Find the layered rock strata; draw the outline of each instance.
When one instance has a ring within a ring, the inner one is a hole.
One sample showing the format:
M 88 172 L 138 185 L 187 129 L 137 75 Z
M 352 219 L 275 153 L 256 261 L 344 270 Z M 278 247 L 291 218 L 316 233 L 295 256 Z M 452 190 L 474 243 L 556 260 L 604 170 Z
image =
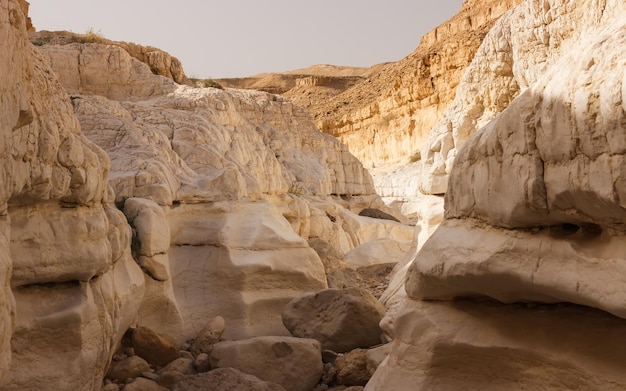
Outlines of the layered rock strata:
M 0 80 L 0 124 L 0 238 L 0 386 L 3 390 L 62 389 L 92 390 L 98 388 L 114 349 L 133 320 L 143 295 L 144 277 L 130 253 L 131 232 L 123 215 L 112 205 L 113 199 L 107 188 L 109 161 L 105 153 L 83 136 L 66 93 L 51 70 L 45 57 L 31 47 L 26 32 L 28 22 L 23 1 L 2 0 L 0 18 Z
M 406 299 L 385 297 L 396 306 L 382 323 L 395 340 L 390 358 L 379 369 L 366 389 L 457 389 L 461 387 L 488 389 L 525 388 L 575 389 L 621 389 L 626 383 L 621 369 L 625 358 L 610 347 L 621 344 L 621 337 L 613 332 L 625 326 L 623 263 L 626 252 L 624 158 L 624 125 L 623 82 L 626 63 L 623 48 L 626 43 L 626 6 L 620 1 L 573 3 L 565 1 L 538 2 L 528 0 L 501 19 L 487 37 L 479 52 L 498 56 L 489 37 L 508 36 L 524 54 L 555 45 L 541 66 L 524 68 L 527 82 L 533 81 L 510 105 L 466 141 L 456 155 L 450 177 L 444 221 L 415 257 L 406 275 Z M 535 46 L 530 38 L 521 43 L 529 31 L 546 32 L 546 40 Z M 485 298 L 507 304 L 485 303 Z M 514 58 L 532 61 L 532 55 Z M 489 94 L 498 94 L 500 83 Z M 476 64 L 484 63 L 484 57 L 477 57 Z
M 326 288 L 325 268 L 317 253 L 310 247 L 306 240 L 317 239 L 327 242 L 342 256 L 372 239 L 398 239 L 404 247 L 413 236 L 412 229 L 394 221 L 376 219 L 355 215 L 366 207 L 386 208 L 374 191 L 371 177 L 343 145 L 330 136 L 317 131 L 307 112 L 277 96 L 259 92 L 179 86 L 167 79 L 153 75 L 145 66 L 114 45 L 67 44 L 41 46 L 69 92 L 78 118 L 87 137 L 106 151 L 111 159 L 110 185 L 114 188 L 116 205 L 122 207 L 134 232 L 133 254 L 146 275 L 146 293 L 139 312 L 139 324 L 176 336 L 182 341 L 194 337 L 212 317 L 220 315 L 227 319 L 227 338 L 241 338 L 262 335 L 288 335 L 280 319 L 281 308 L 299 293 Z
M 315 108 L 316 120 L 320 129 L 335 136 L 348 145 L 350 151 L 369 168 L 389 164 L 406 163 L 427 139 L 431 128 L 439 121 L 446 109 L 455 97 L 456 89 L 466 68 L 472 60 L 485 35 L 499 17 L 519 2 L 520 0 L 500 1 L 465 2 L 459 13 L 443 24 L 425 35 L 414 52 L 399 62 L 389 64 L 370 78 Z
M 422 174 L 420 189 L 424 194 L 440 194 L 445 193 L 450 172 L 457 150 L 477 131 L 505 109 L 519 95 L 533 85 L 551 68 L 563 66 L 562 58 L 599 27 L 610 14 L 611 1 L 587 1 L 576 3 L 541 1 L 530 2 L 526 1 L 501 18 L 487 36 L 461 80 L 454 100 L 439 123 L 432 130 L 421 150 Z
M 283 306 L 297 295 L 327 287 L 324 263 L 307 242 L 312 240 L 327 243 L 340 258 L 369 240 L 396 237 L 403 242 L 411 239 L 413 229 L 397 222 L 357 215 L 364 208 L 377 208 L 393 214 L 374 192 L 371 177 L 345 147 L 330 136 L 319 133 L 307 113 L 278 97 L 265 93 L 190 88 L 153 73 L 149 67 L 118 46 L 95 43 L 32 46 L 28 41 L 24 4 L 16 0 L 1 0 L 0 27 L 0 96 L 0 179 L 0 389 L 7 390 L 68 389 L 99 390 L 112 356 L 129 327 L 148 326 L 158 332 L 172 335 L 179 343 L 196 337 L 210 320 L 221 314 L 227 326 L 225 338 L 288 334 L 279 317 Z M 127 388 L 158 387 L 153 380 L 137 379 Z

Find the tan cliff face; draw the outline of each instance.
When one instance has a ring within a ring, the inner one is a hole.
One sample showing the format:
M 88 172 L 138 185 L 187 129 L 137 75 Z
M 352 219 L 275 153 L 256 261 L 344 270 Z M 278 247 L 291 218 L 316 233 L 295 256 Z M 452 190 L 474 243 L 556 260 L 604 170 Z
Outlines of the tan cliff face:
M 323 131 L 334 135 L 347 144 L 350 150 L 368 167 L 408 162 L 425 141 L 432 126 L 436 124 L 454 98 L 457 85 L 490 27 L 507 10 L 518 4 L 519 0 L 504 1 L 483 1 L 479 3 L 465 3 L 459 13 L 443 24 L 424 36 L 416 50 L 401 61 L 388 65 L 370 79 L 342 93 L 316 110 L 316 121 Z
M 0 110 L 3 114 L 0 124 L 0 388 L 8 390 L 67 387 L 86 390 L 98 387 L 112 353 L 112 346 L 119 342 L 132 319 L 129 315 L 137 311 L 139 302 L 133 298 L 143 293 L 143 276 L 126 248 L 130 243 L 130 232 L 121 213 L 113 207 L 107 188 L 109 161 L 105 153 L 83 136 L 66 92 L 53 74 L 45 57 L 31 46 L 27 39 L 28 22 L 21 3 L 13 0 L 2 0 L 0 8 L 9 12 L 0 12 L 0 57 L 2 71 L 0 75 Z M 64 362 L 64 365 L 39 365 L 43 361 L 53 363 Z M 85 373 L 81 378 L 73 376 L 74 372 Z
M 625 70 L 626 6 L 623 1 L 525 1 L 500 19 L 489 33 L 463 80 L 451 116 L 459 121 L 449 131 L 450 144 L 457 148 L 445 197 L 445 219 L 399 276 L 400 283 L 383 297 L 393 307 L 382 322 L 395 339 L 392 353 L 367 385 L 366 390 L 543 389 L 559 390 L 582 389 L 623 390 L 626 380 L 622 368 L 626 359 L 611 347 L 625 342 L 621 331 L 625 327 L 624 268 L 626 214 L 624 168 L 625 135 L 624 74 Z M 513 83 L 522 91 L 518 95 L 509 93 Z
M 374 191 L 372 179 L 357 159 L 336 139 L 317 130 L 309 113 L 283 98 L 263 92 L 195 88 L 175 83 L 169 75 L 156 75 L 149 65 L 133 57 L 124 46 L 99 43 L 29 44 L 23 4 L 15 0 L 0 0 L 0 35 L 0 97 L 0 280 L 0 387 L 3 391 L 52 389 L 99 390 L 112 356 L 130 326 L 147 326 L 173 336 L 179 343 L 193 338 L 218 313 L 226 320 L 226 338 L 287 334 L 280 315 L 284 305 L 299 294 L 327 287 L 327 271 L 345 267 L 350 256 L 365 264 L 371 260 L 363 246 L 376 253 L 376 240 L 383 246 L 409 247 L 414 228 L 397 222 L 357 215 L 364 207 L 388 210 Z
M 31 26 L 29 37 L 30 41 L 36 46 L 47 45 L 65 45 L 73 43 L 96 43 L 117 46 L 123 49 L 131 56 L 148 65 L 152 73 L 166 77 L 173 80 L 177 83 L 191 85 L 192 83 L 186 75 L 181 62 L 175 57 L 160 49 L 129 42 L 114 41 L 107 39 L 97 32 L 93 31 L 89 31 L 85 34 L 81 34 L 65 31 L 37 31 Z

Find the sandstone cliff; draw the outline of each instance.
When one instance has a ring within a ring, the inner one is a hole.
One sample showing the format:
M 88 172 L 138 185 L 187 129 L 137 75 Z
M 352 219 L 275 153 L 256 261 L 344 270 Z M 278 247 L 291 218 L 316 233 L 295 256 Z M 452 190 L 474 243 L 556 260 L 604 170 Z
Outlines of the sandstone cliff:
M 279 315 L 287 302 L 302 293 L 327 287 L 327 272 L 348 267 L 343 260 L 358 252 L 358 261 L 368 264 L 367 254 L 381 252 L 366 243 L 380 240 L 382 248 L 395 241 L 398 248 L 409 247 L 414 229 L 397 222 L 357 215 L 364 208 L 379 208 L 393 214 L 374 191 L 372 179 L 357 159 L 337 140 L 318 131 L 309 113 L 280 97 L 262 92 L 191 88 L 154 73 L 147 64 L 131 56 L 125 48 L 107 43 L 29 44 L 23 4 L 16 0 L 2 0 L 0 18 L 1 85 L 0 192 L 0 389 L 4 390 L 68 389 L 97 391 L 113 354 L 129 327 L 144 326 L 172 335 L 180 343 L 192 338 L 219 314 L 226 320 L 225 338 L 234 339 L 260 335 L 288 335 Z
M 72 43 L 96 43 L 117 46 L 123 49 L 131 56 L 148 65 L 152 73 L 169 78 L 180 84 L 192 84 L 188 77 L 185 75 L 182 64 L 177 58 L 160 49 L 129 42 L 114 41 L 107 39 L 97 32 L 91 30 L 84 34 L 79 34 L 66 31 L 39 31 L 35 32 L 31 25 L 29 37 L 33 44 L 38 46 L 50 44 L 59 45 L 64 45 Z
M 458 14 L 423 37 L 415 51 L 399 62 L 390 64 L 364 82 L 346 91 L 315 109 L 316 121 L 323 131 L 336 136 L 369 168 L 391 163 L 406 163 L 427 138 L 430 130 L 437 122 L 454 97 L 457 86 L 467 66 L 472 60 L 482 40 L 489 29 L 502 14 L 520 1 L 519 0 L 499 1 L 466 2 Z
M 624 188 L 624 91 L 626 7 L 622 1 L 525 1 L 499 20 L 485 39 L 465 77 L 447 118 L 456 118 L 448 137 L 451 146 L 458 147 L 445 198 L 445 219 L 408 266 L 404 299 L 401 285 L 388 291 L 385 300 L 395 307 L 383 322 L 395 339 L 391 354 L 365 389 L 369 390 L 462 389 L 624 389 L 626 381 L 621 370 L 626 358 L 613 349 L 624 341 L 621 332 L 625 325 L 623 263 L 626 252 Z
M 27 20 L 22 1 L 2 0 L 0 18 L 1 98 L 0 177 L 0 293 L 0 388 L 7 390 L 68 388 L 87 390 L 98 388 L 114 347 L 121 339 L 138 308 L 143 289 L 143 275 L 130 254 L 130 231 L 122 214 L 113 205 L 107 189 L 109 161 L 105 153 L 83 135 L 66 92 L 52 73 L 44 56 L 32 48 L 27 39 Z M 41 365 L 41 362 L 65 364 Z

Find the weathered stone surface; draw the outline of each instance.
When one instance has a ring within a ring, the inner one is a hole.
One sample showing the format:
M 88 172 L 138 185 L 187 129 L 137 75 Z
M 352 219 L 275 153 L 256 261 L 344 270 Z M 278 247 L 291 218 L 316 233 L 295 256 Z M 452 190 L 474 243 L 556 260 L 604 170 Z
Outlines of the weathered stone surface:
M 287 390 L 300 391 L 310 391 L 319 381 L 323 371 L 323 367 L 320 344 L 317 340 L 288 337 L 258 337 L 250 339 L 237 341 L 224 341 L 215 345 L 210 355 L 213 368 L 224 368 L 231 367 L 258 377 L 263 380 L 279 384 Z
M 225 330 L 225 321 L 223 317 L 217 316 L 207 323 L 207 324 L 200 332 L 193 341 L 190 348 L 190 351 L 195 357 L 202 353 L 209 353 L 215 343 L 219 342 Z
M 0 388 L 7 390 L 71 389 L 80 390 L 99 389 L 112 352 L 136 314 L 143 290 L 143 276 L 126 250 L 119 246 L 130 243 L 130 232 L 120 224 L 118 212 L 108 206 L 107 181 L 109 161 L 105 153 L 82 135 L 70 101 L 44 57 L 28 43 L 26 32 L 28 21 L 22 1 L 2 0 L 0 6 L 5 11 L 0 14 L 0 113 L 0 219 Z M 75 241 L 80 241 L 84 246 L 75 247 Z
M 168 370 L 160 373 L 158 381 L 159 385 L 171 390 L 174 386 L 176 384 L 184 380 L 188 376 L 179 371 L 175 370 Z
M 380 343 L 381 331 L 378 325 L 385 313 L 385 309 L 375 297 L 365 290 L 360 288 L 348 288 L 346 289 L 328 289 L 304 295 L 291 301 L 285 308 L 282 314 L 283 322 L 293 336 L 304 338 L 312 338 L 320 341 L 323 349 L 328 349 L 337 352 L 347 352 L 357 348 L 366 348 Z
M 159 385 L 155 381 L 151 380 L 141 377 L 139 377 L 130 383 L 126 384 L 121 391 L 168 391 L 168 389 Z
M 41 50 L 49 57 L 51 65 L 58 75 L 61 82 L 70 94 L 91 94 L 100 95 L 115 100 L 139 100 L 173 91 L 176 87 L 176 83 L 166 78 L 155 78 L 149 68 L 139 61 L 135 60 L 122 48 L 94 43 L 75 43 L 66 45 L 42 46 Z M 96 60 L 106 56 L 107 62 Z
M 393 326 L 394 340 L 390 356 L 379 368 L 366 386 L 365 390 L 447 390 L 470 389 L 498 390 L 509 389 L 540 389 L 561 390 L 584 389 L 619 390 L 626 386 L 626 376 L 622 370 L 626 357 L 623 352 L 615 347 L 623 344 L 626 321 L 600 311 L 572 305 L 540 305 L 530 309 L 525 305 L 504 305 L 490 302 L 457 301 L 448 303 L 426 302 L 406 300 Z
M 165 372 L 170 371 L 176 371 L 181 373 L 184 375 L 188 375 L 194 373 L 193 360 L 194 359 L 181 357 L 172 361 L 162 368 L 157 372 L 159 375 Z
M 389 212 L 374 192 L 371 177 L 341 143 L 316 129 L 309 114 L 280 97 L 258 92 L 178 87 L 151 74 L 145 65 L 131 58 L 123 50 L 95 44 L 86 45 L 42 46 L 56 70 L 68 84 L 75 110 L 88 137 L 108 152 L 111 162 L 110 179 L 118 206 L 123 203 L 130 223 L 135 229 L 134 256 L 148 276 L 144 300 L 139 312 L 139 324 L 177 336 L 178 341 L 190 340 L 217 314 L 227 321 L 226 338 L 241 338 L 264 334 L 287 335 L 279 316 L 283 306 L 303 291 L 315 291 L 326 287 L 324 272 L 318 258 L 303 239 L 333 239 L 331 245 L 341 256 L 372 238 L 395 238 L 410 241 L 412 229 L 396 223 L 356 216 L 353 212 L 369 207 Z M 131 78 L 121 85 L 116 80 L 127 75 Z M 83 76 L 101 74 L 97 81 Z M 80 61 L 89 53 L 89 64 Z M 331 213 L 336 217 L 333 224 L 327 216 Z
M 206 391 L 210 390 L 231 391 L 245 390 L 254 391 L 286 391 L 281 385 L 271 382 L 264 381 L 253 375 L 248 374 L 234 368 L 219 368 L 212 371 L 192 376 L 189 376 L 175 385 L 172 391 Z
M 113 363 L 109 369 L 106 376 L 108 378 L 120 382 L 124 382 L 128 379 L 133 379 L 140 376 L 144 372 L 149 371 L 150 365 L 142 358 L 138 356 L 130 356 L 118 362 Z
M 512 70 L 505 75 L 523 91 L 509 104 L 505 101 L 514 95 L 504 95 L 501 113 L 472 136 L 468 130 L 498 113 L 494 110 L 457 113 L 468 127 L 450 126 L 452 141 L 467 140 L 456 154 L 446 195 L 445 220 L 416 256 L 407 273 L 406 292 L 411 299 L 457 300 L 451 303 L 420 302 L 408 299 L 394 305 L 383 322 L 387 334 L 395 338 L 389 358 L 380 367 L 365 389 L 457 389 L 463 387 L 487 389 L 523 388 L 576 389 L 621 389 L 626 379 L 619 369 L 626 359 L 608 346 L 622 344 L 618 329 L 625 327 L 623 264 L 626 213 L 623 178 L 624 120 L 623 94 L 624 52 L 620 49 L 626 42 L 626 5 L 622 2 L 525 2 L 497 23 L 485 42 L 500 36 L 506 53 L 513 53 Z M 472 68 L 465 75 L 496 95 L 502 79 L 494 78 L 492 87 L 481 84 L 491 77 Z M 457 299 L 492 298 L 510 305 Z M 485 95 L 477 88 L 472 92 L 479 105 Z M 484 45 L 481 51 L 494 58 L 493 47 Z M 486 71 L 487 62 L 477 57 L 475 64 Z M 600 308 L 612 315 L 588 307 Z M 464 110 L 474 107 L 461 104 Z
M 367 358 L 367 349 L 356 349 L 339 356 L 334 363 L 337 370 L 337 380 L 338 384 L 348 386 L 365 386 L 371 376 L 368 369 Z
M 106 38 L 95 32 L 91 34 L 79 34 L 67 31 L 45 31 L 32 32 L 29 36 L 30 41 L 35 45 L 39 46 L 48 45 L 66 45 L 76 43 L 97 43 L 103 45 L 111 45 L 119 47 L 125 50 L 129 55 L 146 64 L 154 74 L 169 78 L 180 84 L 190 84 L 191 82 L 185 74 L 182 65 L 178 59 L 160 49 L 128 42 L 113 41 Z M 85 61 L 89 60 L 88 56 Z
M 591 42 L 581 45 L 583 40 L 596 36 L 598 27 L 606 26 L 606 21 L 623 12 L 621 2 L 588 0 L 574 3 L 559 1 L 551 2 L 525 1 L 500 19 L 486 37 L 459 85 L 457 95 L 442 119 L 432 130 L 422 150 L 421 156 L 425 165 L 422 170 L 422 191 L 429 194 L 440 194 L 445 192 L 454 157 L 461 146 L 477 131 L 505 109 L 513 100 L 543 77 L 544 82 L 550 79 L 544 76 L 551 69 L 555 79 L 551 85 L 563 85 L 558 82 L 574 75 L 574 70 L 567 74 L 560 74 L 560 70 L 569 68 L 568 60 L 563 57 L 568 55 L 574 59 L 580 59 L 579 54 L 593 50 Z M 584 68 L 586 64 L 579 62 L 577 72 L 582 72 L 575 83 L 584 84 L 585 76 L 597 71 Z M 545 99 L 542 110 L 546 110 L 553 101 Z M 547 126 L 555 129 L 556 124 L 567 120 L 563 118 Z M 524 118 L 520 123 L 533 122 L 520 113 L 518 118 Z M 587 109 L 583 107 L 574 107 L 582 116 Z M 558 104 L 552 114 L 561 115 Z M 576 89 L 572 88 L 570 93 L 575 94 Z M 580 99 L 577 104 L 586 105 Z
M 138 327 L 132 331 L 131 338 L 133 347 L 137 355 L 143 358 L 151 364 L 160 367 L 164 366 L 180 357 L 180 345 L 170 336 L 158 333 L 146 327 Z
M 621 259 L 625 249 L 624 232 L 626 187 L 620 173 L 625 164 L 621 141 L 626 130 L 623 124 L 624 110 L 617 104 L 622 86 L 622 69 L 616 70 L 614 64 L 623 61 L 623 52 L 616 48 L 626 44 L 624 19 L 611 19 L 607 17 L 606 25 L 584 40 L 509 106 L 507 110 L 468 141 L 458 155 L 446 199 L 446 221 L 423 248 L 409 273 L 407 292 L 415 298 L 446 299 L 462 296 L 489 296 L 505 302 L 522 301 L 558 302 L 565 301 L 601 308 L 621 317 L 626 317 L 622 304 Z M 455 238 L 455 245 L 445 244 L 451 236 Z M 511 180 L 510 172 L 515 172 L 515 181 Z M 567 266 L 576 264 L 575 271 Z M 618 10 L 626 12 L 622 4 Z
M 371 377 L 375 372 L 382 362 L 387 358 L 391 351 L 392 346 L 391 342 L 377 347 L 367 350 L 366 356 L 367 370 L 370 376 Z
M 294 233 L 289 224 L 276 209 L 266 202 L 238 202 L 233 201 L 210 204 L 184 205 L 169 210 L 168 218 L 172 236 L 172 246 L 169 252 L 174 293 L 181 316 L 185 320 L 183 335 L 187 341 L 195 337 L 217 313 L 224 318 L 226 323 L 224 339 L 237 339 L 261 335 L 289 335 L 281 322 L 280 314 L 284 305 L 302 292 L 313 291 L 325 288 L 326 284 L 323 266 L 314 251 L 308 247 L 306 241 Z

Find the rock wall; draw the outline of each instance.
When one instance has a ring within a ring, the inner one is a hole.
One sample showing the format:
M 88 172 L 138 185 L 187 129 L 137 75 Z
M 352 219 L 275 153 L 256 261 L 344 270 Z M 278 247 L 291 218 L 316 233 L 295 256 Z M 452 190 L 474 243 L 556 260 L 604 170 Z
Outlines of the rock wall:
M 288 335 L 280 318 L 281 308 L 298 294 L 326 287 L 325 265 L 306 240 L 316 239 L 328 243 L 342 258 L 369 240 L 383 238 L 401 242 L 405 247 L 413 235 L 413 228 L 389 221 L 381 221 L 355 215 L 367 206 L 388 210 L 374 191 L 372 179 L 357 159 L 336 139 L 317 130 L 308 113 L 281 97 L 262 92 L 179 86 L 168 80 L 152 74 L 145 65 L 115 46 L 75 43 L 66 45 L 44 45 L 40 46 L 70 93 L 75 112 L 87 137 L 107 152 L 111 162 L 109 182 L 115 193 L 115 202 L 124 212 L 133 230 L 133 255 L 146 275 L 146 291 L 139 313 L 138 324 L 173 335 L 181 341 L 191 339 L 216 315 L 224 316 L 227 323 L 225 337 L 234 339 L 262 335 Z
M 309 243 L 326 244 L 340 259 L 372 239 L 410 241 L 414 229 L 397 222 L 356 215 L 365 207 L 378 208 L 393 214 L 375 193 L 370 175 L 337 139 L 319 132 L 308 114 L 285 100 L 267 93 L 190 88 L 158 75 L 119 46 L 93 43 L 33 46 L 28 42 L 25 4 L 17 0 L 0 0 L 0 47 L 0 184 L 0 389 L 7 391 L 53 389 L 99 390 L 110 360 L 129 327 L 145 325 L 173 336 L 180 342 L 193 338 L 217 314 L 226 319 L 226 338 L 288 334 L 279 316 L 285 304 L 299 294 L 325 288 L 329 259 L 322 259 Z
M 485 40 L 466 78 L 478 64 L 493 65 L 500 52 L 491 42 L 498 36 L 514 43 L 512 75 L 524 75 L 528 84 L 518 83 L 523 92 L 488 123 L 467 139 L 456 155 L 445 199 L 445 219 L 408 266 L 405 289 L 408 298 L 402 299 L 402 290 L 385 298 L 396 305 L 384 321 L 387 332 L 395 337 L 392 353 L 365 389 L 492 389 L 533 388 L 562 390 L 575 389 L 622 389 L 626 381 L 621 368 L 626 358 L 610 347 L 621 344 L 622 335 L 613 333 L 625 326 L 623 263 L 626 252 L 625 222 L 624 141 L 626 107 L 623 102 L 626 61 L 623 49 L 626 39 L 626 5 L 618 0 L 580 2 L 527 0 L 500 20 Z M 494 84 L 489 92 L 476 97 L 498 96 L 503 84 Z
M 0 7 L 8 12 L 0 12 L 0 96 L 0 124 L 0 233 L 0 388 L 8 390 L 63 389 L 92 390 L 98 388 L 114 347 L 121 339 L 138 308 L 143 289 L 143 275 L 129 253 L 130 232 L 123 216 L 113 206 L 107 188 L 109 162 L 106 154 L 82 135 L 70 101 L 43 56 L 31 47 L 26 34 L 28 23 L 24 3 L 13 0 L 1 0 Z
M 177 58 L 162 50 L 154 47 L 140 45 L 130 42 L 113 41 L 105 38 L 97 32 L 89 31 L 85 34 L 79 34 L 67 31 L 41 31 L 35 32 L 33 27 L 30 25 L 29 34 L 30 41 L 35 45 L 39 46 L 48 44 L 63 45 L 74 43 L 96 43 L 115 46 L 119 47 L 125 51 L 131 56 L 148 65 L 150 71 L 154 74 L 166 77 L 179 84 L 192 85 L 191 81 L 184 72 L 182 64 Z
M 602 23 L 604 12 L 603 4 L 607 2 L 587 1 L 579 4 L 545 1 L 525 2 L 500 19 L 485 39 L 459 85 L 456 97 L 441 120 L 432 130 L 421 151 L 423 166 L 422 170 L 421 191 L 427 194 L 441 194 L 445 192 L 449 175 L 457 149 L 474 133 L 501 112 L 522 92 L 532 85 L 587 35 Z

